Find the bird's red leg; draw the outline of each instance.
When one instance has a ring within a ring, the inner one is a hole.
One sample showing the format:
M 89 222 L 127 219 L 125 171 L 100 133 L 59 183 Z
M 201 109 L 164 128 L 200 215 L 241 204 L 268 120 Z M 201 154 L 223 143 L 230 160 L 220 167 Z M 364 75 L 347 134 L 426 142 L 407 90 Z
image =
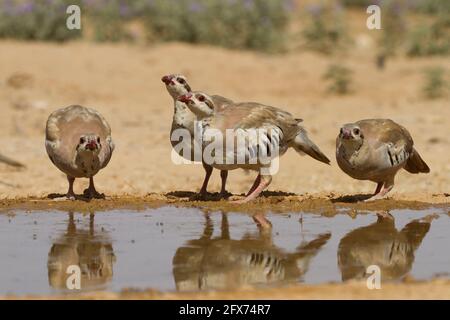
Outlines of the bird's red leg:
M 381 198 L 382 197 L 384 197 L 388 194 L 387 193 L 391 191 L 394 186 L 394 184 L 390 184 L 386 185 L 386 183 L 382 189 L 379 194 Z
M 259 173 L 258 175 L 254 182 L 252 186 L 246 195 L 246 197 L 250 195 L 258 186 L 260 183 L 261 179 L 261 175 Z
M 257 176 L 257 179 L 254 181 L 260 180 L 258 185 L 257 186 L 245 199 L 236 201 L 236 203 L 246 203 L 253 200 L 259 196 L 263 190 L 267 188 L 270 185 L 272 178 L 270 175 L 259 175 L 259 180 Z
M 88 189 L 84 190 L 84 194 L 89 198 L 103 198 L 105 197 L 104 194 L 100 194 L 96 189 L 94 183 L 93 177 L 90 177 Z
M 205 170 L 205 177 L 201 188 L 199 194 L 202 195 L 206 195 L 208 183 L 213 170 L 212 166 L 209 165 L 203 162 L 203 166 Z
M 73 186 L 75 179 L 74 177 L 67 176 L 67 179 L 69 183 L 69 187 L 66 197 L 71 200 L 75 200 L 75 194 L 73 190 Z
M 221 188 L 220 195 L 223 197 L 227 195 L 228 193 L 226 189 L 226 184 L 228 173 L 228 171 L 226 170 L 221 170 L 220 174 L 221 178 Z
M 385 197 L 389 191 L 390 192 L 394 186 L 394 177 L 391 177 L 383 183 L 383 186 L 379 192 L 370 198 L 364 201 L 371 201 L 385 198 Z
M 381 190 L 383 186 L 383 182 L 379 182 L 381 183 L 378 183 L 376 189 L 374 193 L 374 195 L 377 195 Z

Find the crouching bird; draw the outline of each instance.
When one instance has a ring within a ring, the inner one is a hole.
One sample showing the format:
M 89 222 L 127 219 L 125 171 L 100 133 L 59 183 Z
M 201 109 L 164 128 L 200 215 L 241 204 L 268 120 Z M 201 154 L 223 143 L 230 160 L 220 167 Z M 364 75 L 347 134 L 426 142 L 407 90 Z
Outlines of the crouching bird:
M 213 99 L 204 92 L 192 92 L 178 97 L 197 117 L 198 121 L 196 122 L 197 130 L 202 133 L 203 158 L 210 156 L 208 160 L 204 159 L 208 164 L 220 170 L 247 169 L 260 172 L 245 199 L 238 201 L 244 203 L 255 199 L 271 182 L 273 173 L 272 164 L 274 159 L 282 155 L 291 147 L 301 153 L 305 153 L 319 161 L 329 164 L 329 160 L 315 144 L 309 139 L 304 128 L 300 125 L 301 119 L 296 119 L 289 113 L 278 108 L 253 102 L 234 103 L 221 111 L 217 108 Z M 217 142 L 216 138 L 222 137 L 222 143 Z
M 352 178 L 360 180 L 369 180 L 377 183 L 377 187 L 373 196 L 369 200 L 374 200 L 383 198 L 393 188 L 395 176 L 399 170 L 403 168 L 407 171 L 414 174 L 421 173 L 429 173 L 430 169 L 413 146 L 413 140 L 409 132 L 402 126 L 389 119 L 366 119 L 354 123 L 346 124 L 342 127 L 336 141 L 336 157 L 339 167 Z
M 77 105 L 72 105 L 55 111 L 49 116 L 46 126 L 46 137 L 45 146 L 50 159 L 57 168 L 67 175 L 69 186 L 67 194 L 67 198 L 74 200 L 75 196 L 73 189 L 73 184 L 76 178 L 89 178 L 89 187 L 84 191 L 84 195 L 89 198 L 102 198 L 105 196 L 96 191 L 93 178 L 98 172 L 108 164 L 112 155 L 114 148 L 114 144 L 111 137 L 111 130 L 109 125 L 103 116 L 95 110 Z

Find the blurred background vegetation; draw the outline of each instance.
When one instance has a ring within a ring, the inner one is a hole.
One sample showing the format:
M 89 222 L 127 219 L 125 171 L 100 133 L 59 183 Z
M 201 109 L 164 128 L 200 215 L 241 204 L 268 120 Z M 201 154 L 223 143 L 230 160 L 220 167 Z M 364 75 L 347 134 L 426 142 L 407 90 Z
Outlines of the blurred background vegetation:
M 146 41 L 150 42 L 167 41 L 179 41 L 193 43 L 202 43 L 233 48 L 242 48 L 266 51 L 281 51 L 287 41 L 285 32 L 290 20 L 293 4 L 292 0 L 129 0 L 83 0 L 3 0 L 0 5 L 0 37 L 34 40 L 64 41 L 79 37 L 90 36 L 97 41 L 133 41 L 137 35 L 133 33 L 133 23 L 144 29 Z M 81 32 L 74 32 L 66 29 L 65 20 L 68 16 L 65 11 L 69 3 L 81 6 L 83 25 Z
M 353 10 L 364 10 L 369 4 L 379 4 L 382 9 L 382 21 L 383 29 L 378 40 L 380 55 L 389 56 L 401 51 L 411 56 L 448 55 L 450 51 L 450 0 L 332 0 L 305 1 L 285 0 L 85 0 L 1 0 L 0 5 L 0 37 L 32 40 L 65 41 L 81 37 L 87 37 L 96 41 L 137 41 L 143 32 L 146 42 L 175 41 L 216 45 L 231 48 L 256 50 L 266 52 L 281 52 L 296 46 L 297 41 L 304 48 L 330 54 L 349 47 L 352 42 L 346 22 L 346 12 Z M 81 31 L 66 30 L 65 23 L 67 17 L 66 9 L 69 4 L 78 4 L 82 11 L 83 27 Z M 300 21 L 301 27 L 300 35 L 291 28 L 293 21 Z

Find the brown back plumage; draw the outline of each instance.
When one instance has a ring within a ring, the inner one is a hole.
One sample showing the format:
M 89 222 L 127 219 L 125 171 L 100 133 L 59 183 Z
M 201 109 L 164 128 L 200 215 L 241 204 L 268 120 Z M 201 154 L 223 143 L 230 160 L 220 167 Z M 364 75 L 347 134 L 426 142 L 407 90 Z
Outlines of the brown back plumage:
M 233 101 L 229 99 L 219 95 L 212 95 L 211 97 L 214 103 L 216 110 L 214 110 L 219 112 L 222 111 L 234 103 Z
M 231 108 L 227 108 L 217 113 L 213 121 L 214 127 L 223 131 L 227 129 L 254 129 L 272 126 L 278 127 L 283 133 L 284 139 L 288 141 L 292 140 L 300 130 L 297 120 L 289 113 L 273 107 L 251 102 L 233 104 Z
M 391 143 L 398 147 L 403 147 L 406 152 L 408 152 L 409 156 L 404 167 L 404 169 L 411 173 L 429 173 L 430 171 L 428 166 L 417 151 L 413 146 L 413 140 L 407 129 L 400 125 L 389 119 L 368 119 L 356 122 L 364 133 L 366 139 L 375 147 L 379 147 L 380 144 L 387 143 Z
M 411 136 L 407 130 L 402 126 L 389 119 L 367 119 L 356 122 L 356 123 L 361 129 L 364 134 L 364 139 L 376 148 L 377 148 L 382 144 L 388 143 L 392 143 L 396 146 L 404 146 L 406 151 L 411 154 L 413 146 L 413 140 Z
M 291 146 L 298 152 L 307 154 L 317 160 L 329 164 L 329 160 L 322 152 L 308 137 L 305 130 L 301 125 L 302 119 L 294 118 L 290 113 L 275 107 L 269 106 L 254 102 L 243 102 L 229 105 L 225 108 L 218 111 L 215 105 L 215 116 L 208 119 L 209 127 L 220 130 L 223 134 L 228 129 L 238 130 L 239 129 L 266 129 L 269 136 L 272 133 L 278 132 L 280 140 L 278 142 L 279 154 L 283 154 Z

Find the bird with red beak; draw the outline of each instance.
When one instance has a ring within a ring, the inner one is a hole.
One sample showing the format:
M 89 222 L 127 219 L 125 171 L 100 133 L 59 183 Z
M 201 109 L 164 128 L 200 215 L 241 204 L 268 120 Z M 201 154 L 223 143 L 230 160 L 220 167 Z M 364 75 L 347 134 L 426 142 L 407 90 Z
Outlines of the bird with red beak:
M 329 164 L 329 159 L 309 137 L 301 124 L 302 120 L 283 110 L 278 108 L 254 102 L 245 102 L 235 103 L 223 110 L 218 110 L 212 97 L 205 93 L 197 91 L 180 96 L 179 101 L 185 103 L 192 112 L 197 115 L 200 122 L 199 127 L 211 129 L 203 131 L 202 148 L 211 150 L 210 139 L 204 138 L 212 132 L 220 133 L 220 137 L 225 137 L 222 152 L 218 152 L 220 158 L 212 157 L 208 164 L 217 169 L 224 170 L 245 169 L 259 172 L 253 184 L 245 198 L 237 201 L 239 203 L 245 203 L 255 199 L 271 184 L 273 172 L 269 169 L 274 160 L 285 153 L 290 147 L 301 154 L 305 153 L 316 160 Z M 266 156 L 262 162 L 260 157 L 253 157 L 253 162 L 248 160 L 242 161 L 238 160 L 239 155 L 256 155 L 261 152 L 254 150 L 267 150 Z M 233 156 L 232 162 L 227 160 L 229 154 Z M 245 143 L 234 144 L 241 138 Z M 250 132 L 250 135 L 242 136 L 244 132 Z M 258 139 L 254 139 L 250 136 L 257 136 L 260 132 Z
M 173 99 L 174 103 L 174 111 L 170 135 L 172 147 L 176 150 L 185 150 L 189 149 L 193 152 L 180 152 L 177 154 L 190 161 L 194 161 L 195 159 L 202 158 L 201 154 L 196 156 L 194 153 L 194 127 L 197 116 L 189 110 L 185 102 L 180 100 L 181 96 L 189 95 L 192 91 L 186 77 L 180 74 L 170 74 L 162 77 L 161 80 L 165 85 L 168 92 Z M 213 168 L 205 163 L 202 164 L 205 171 L 205 175 L 203 183 L 199 193 L 192 198 L 196 199 L 204 199 L 207 194 L 207 188 Z M 179 143 L 185 143 L 185 141 L 172 140 L 175 132 L 181 129 L 188 130 L 191 138 L 191 142 L 183 148 L 179 148 Z M 228 170 L 221 170 L 221 178 L 222 182 L 221 187 L 220 196 L 225 197 L 230 194 L 226 191 L 226 182 L 228 174 Z M 214 96 L 217 101 L 217 105 L 224 108 L 232 103 L 232 100 L 216 95 Z
M 365 201 L 384 198 L 394 186 L 394 180 L 397 173 L 402 168 L 411 173 L 428 173 L 430 169 L 413 146 L 413 140 L 407 129 L 400 125 L 389 119 L 365 119 L 353 123 L 349 123 L 342 126 L 336 140 L 336 159 L 339 166 L 344 172 L 354 179 L 363 180 L 368 180 L 377 183 L 374 195 Z
M 101 114 L 92 109 L 77 105 L 67 107 L 57 110 L 50 115 L 47 121 L 46 132 L 46 139 L 45 143 L 47 152 L 53 164 L 59 169 L 66 174 L 69 182 L 69 189 L 66 196 L 70 199 L 76 199 L 73 189 L 73 185 L 76 178 L 90 178 L 89 187 L 84 191 L 84 195 L 89 198 L 103 198 L 104 196 L 95 189 L 93 177 L 103 168 L 108 164 L 114 149 L 114 144 L 111 137 L 111 130 L 109 125 Z

